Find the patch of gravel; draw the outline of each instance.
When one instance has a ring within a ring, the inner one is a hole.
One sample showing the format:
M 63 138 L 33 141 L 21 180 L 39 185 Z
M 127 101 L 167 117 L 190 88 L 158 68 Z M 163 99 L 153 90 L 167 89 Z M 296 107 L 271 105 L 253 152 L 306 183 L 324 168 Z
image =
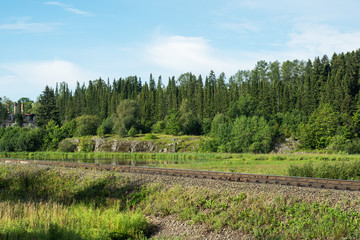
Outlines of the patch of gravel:
M 188 221 L 182 222 L 178 221 L 177 217 L 173 215 L 162 217 L 150 217 L 149 219 L 152 224 L 156 226 L 155 232 L 152 236 L 153 239 L 186 239 L 193 240 L 197 239 L 216 240 L 239 239 L 237 240 L 248 239 L 253 239 L 251 236 L 245 235 L 242 231 L 226 228 L 216 232 L 204 225 L 193 225 Z
M 351 210 L 360 211 L 360 191 L 330 190 L 332 189 L 318 189 L 306 187 L 301 187 L 277 185 L 222 181 L 207 179 L 186 178 L 173 176 L 153 175 L 147 174 L 114 172 L 114 174 L 127 178 L 131 181 L 135 181 L 140 184 L 148 184 L 164 183 L 169 188 L 176 186 L 191 187 L 197 189 L 209 189 L 211 192 L 225 194 L 237 194 L 244 193 L 250 196 L 258 196 L 269 201 L 269 204 L 273 203 L 275 199 L 280 197 L 287 200 L 292 201 L 325 204 L 332 207 L 338 207 L 344 211 Z M 152 216 L 148 218 L 155 227 L 155 233 L 152 237 L 156 239 L 250 239 L 254 239 L 250 236 L 246 235 L 241 231 L 228 228 L 223 229 L 217 232 L 210 229 L 205 225 L 191 225 L 190 222 L 179 221 L 176 215 L 164 217 Z M 51 167 L 42 165 L 24 164 L 24 168 L 56 168 L 62 171 L 66 174 L 73 171 L 82 174 L 90 174 L 96 177 L 109 173 L 106 171 L 102 171 L 78 169 L 72 169 L 60 167 Z

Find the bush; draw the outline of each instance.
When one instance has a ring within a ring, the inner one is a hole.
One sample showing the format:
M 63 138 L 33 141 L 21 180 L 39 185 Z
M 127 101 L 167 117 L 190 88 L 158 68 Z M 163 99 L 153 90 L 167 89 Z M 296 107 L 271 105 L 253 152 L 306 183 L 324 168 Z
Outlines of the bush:
M 144 139 L 148 140 L 157 139 L 156 135 L 152 134 L 148 133 L 150 134 L 146 134 L 144 138 Z
M 217 145 L 215 140 L 210 138 L 211 139 L 205 139 L 201 138 L 200 141 L 199 148 L 200 152 L 217 152 L 218 148 L 218 145 Z
M 135 136 L 137 132 L 135 128 L 132 126 L 128 132 L 128 134 L 127 135 L 131 137 L 134 137 Z
M 83 152 L 92 152 L 94 150 L 95 144 L 95 142 L 89 137 L 84 138 L 80 139 L 79 146 L 79 150 Z
M 62 152 L 75 152 L 76 148 L 76 145 L 72 143 L 72 142 L 67 139 L 65 139 L 59 143 L 58 146 L 58 150 Z
M 0 151 L 12 152 L 17 150 L 17 142 L 20 129 L 19 127 L 7 127 L 4 132 L 3 136 L 0 141 Z
M 76 127 L 75 136 L 81 137 L 82 136 L 87 136 L 96 135 L 97 129 L 99 125 L 100 120 L 99 119 L 97 116 L 89 115 L 85 115 L 78 117 L 75 119 L 76 123 Z
M 301 166 L 291 166 L 288 170 L 288 175 L 293 176 L 305 177 L 324 178 L 334 179 L 355 180 L 360 180 L 360 161 L 354 161 L 350 162 L 342 161 L 340 162 L 331 163 L 329 162 L 323 162 L 318 165 L 313 165 L 312 163 L 308 163 Z
M 165 122 L 163 121 L 157 121 L 152 127 L 152 132 L 155 133 L 163 133 L 165 130 Z

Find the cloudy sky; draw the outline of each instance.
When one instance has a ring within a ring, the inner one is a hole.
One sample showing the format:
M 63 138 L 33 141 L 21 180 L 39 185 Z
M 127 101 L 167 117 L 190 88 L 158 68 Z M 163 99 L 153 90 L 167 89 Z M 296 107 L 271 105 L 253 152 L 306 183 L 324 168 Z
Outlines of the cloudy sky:
M 52 1 L 30 0 L 13 0 L 2 2 L 0 10 L 0 97 L 6 96 L 12 100 L 17 100 L 21 97 L 28 97 L 35 101 L 47 85 L 54 87 L 56 82 L 67 81 L 73 90 L 77 81 L 82 83 L 99 78 L 111 79 L 136 75 L 141 77 L 143 82 L 148 80 L 151 72 L 156 79 L 160 74 L 166 83 L 169 76 L 177 76 L 185 72 L 206 75 L 212 70 L 217 74 L 224 72 L 228 78 L 240 69 L 252 69 L 258 60 L 276 61 L 313 59 L 317 56 L 356 50 L 360 47 L 360 13 L 360 1 L 356 0 L 335 1 L 331 0 L 221 0 L 90 0 L 70 0 Z

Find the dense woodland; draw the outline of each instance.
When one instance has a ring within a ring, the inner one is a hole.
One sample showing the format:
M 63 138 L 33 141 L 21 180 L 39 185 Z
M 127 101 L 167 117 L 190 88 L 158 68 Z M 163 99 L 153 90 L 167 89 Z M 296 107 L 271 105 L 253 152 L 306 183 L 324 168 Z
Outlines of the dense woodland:
M 252 70 L 241 70 L 227 79 L 224 73 L 217 75 L 212 71 L 206 77 L 185 73 L 176 78 L 172 77 L 165 81 L 160 77 L 156 79 L 152 76 L 145 82 L 135 76 L 113 80 L 98 79 L 82 85 L 78 83 L 76 89 L 71 90 L 65 82 L 59 83 L 55 89 L 46 87 L 35 103 L 26 98 L 18 100 L 25 103 L 25 112 L 37 113 L 37 127 L 32 126 L 21 129 L 21 114 L 17 114 L 17 127 L 12 127 L 0 129 L 0 151 L 56 150 L 63 139 L 75 136 L 117 134 L 121 136 L 134 135 L 138 133 L 161 133 L 177 135 L 204 135 L 200 145 L 200 151 L 239 152 L 270 152 L 276 142 L 280 142 L 289 137 L 300 140 L 302 149 L 321 149 L 326 148 L 336 151 L 355 153 L 360 152 L 360 94 L 360 50 L 351 52 L 335 54 L 330 59 L 326 56 L 306 61 L 267 62 L 260 60 Z M 10 104 L 4 98 L 0 107 L 0 116 L 3 120 L 12 109 Z M 14 138 L 29 142 L 18 143 Z

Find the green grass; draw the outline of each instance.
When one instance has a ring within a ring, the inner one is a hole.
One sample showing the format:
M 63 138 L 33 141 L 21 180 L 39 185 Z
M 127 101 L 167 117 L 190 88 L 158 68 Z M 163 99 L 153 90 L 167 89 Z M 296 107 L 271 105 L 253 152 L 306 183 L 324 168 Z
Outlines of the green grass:
M 39 169 L 35 167 L 29 169 L 18 165 L 10 166 L 0 165 L 0 239 L 144 239 L 152 226 L 142 212 L 134 212 L 131 208 L 131 200 L 142 188 L 130 182 L 126 179 L 108 174 L 94 175 L 94 172 L 64 171 L 47 168 Z
M 242 230 L 258 239 L 358 239 L 360 236 L 360 213 L 353 209 L 344 212 L 341 208 L 320 204 L 316 202 L 307 202 L 286 197 L 263 194 L 239 193 L 235 194 L 230 191 L 216 192 L 210 191 L 205 188 L 198 188 L 177 186 L 165 191 L 159 191 L 147 198 L 140 206 L 146 214 L 164 216 L 176 214 L 180 220 L 187 220 L 191 224 L 195 225 L 200 223 L 208 225 L 211 229 L 219 230 L 225 227 Z
M 294 175 L 288 171 L 293 167 L 300 167 L 311 163 L 314 167 L 328 163 L 348 163 L 360 161 L 360 155 L 332 154 L 319 154 L 315 153 L 305 154 L 296 153 L 290 154 L 240 154 L 218 153 L 127 153 L 95 152 L 88 153 L 78 152 L 73 153 L 53 152 L 11 152 L 9 153 L 0 153 L 0 158 L 30 159 L 37 160 L 58 160 L 88 162 L 107 163 L 107 164 L 120 162 L 127 164 L 139 164 L 145 166 L 171 168 L 233 172 L 279 175 Z
M 78 169 L 49 168 L 30 165 L 0 164 L 0 239 L 143 239 L 150 236 L 152 227 L 145 216 L 161 216 L 176 215 L 179 221 L 186 221 L 191 225 L 204 224 L 210 229 L 217 231 L 225 227 L 241 231 L 258 239 L 360 239 L 360 225 L 359 200 L 341 202 L 341 207 L 332 202 L 318 202 L 308 199 L 290 197 L 268 192 L 261 194 L 250 191 L 244 192 L 222 189 L 215 189 L 199 186 L 195 187 L 191 186 L 186 187 L 174 184 L 170 186 L 166 183 L 139 183 L 138 179 L 128 178 L 119 173 L 112 173 Z
M 119 207 L 115 205 L 108 206 L 107 208 L 97 208 L 91 205 L 81 203 L 68 206 L 62 204 L 50 202 L 20 202 L 6 201 L 0 203 L 0 235 L 5 239 L 117 239 L 140 238 L 144 237 L 143 232 L 148 228 L 149 223 L 143 214 L 127 212 L 123 213 L 118 211 Z
M 310 162 L 302 165 L 296 166 L 290 166 L 287 173 L 291 176 L 307 177 L 320 178 L 338 179 L 351 180 L 360 180 L 360 161 L 359 160 L 355 161 L 348 161 L 334 162 L 322 161 L 316 165 Z

